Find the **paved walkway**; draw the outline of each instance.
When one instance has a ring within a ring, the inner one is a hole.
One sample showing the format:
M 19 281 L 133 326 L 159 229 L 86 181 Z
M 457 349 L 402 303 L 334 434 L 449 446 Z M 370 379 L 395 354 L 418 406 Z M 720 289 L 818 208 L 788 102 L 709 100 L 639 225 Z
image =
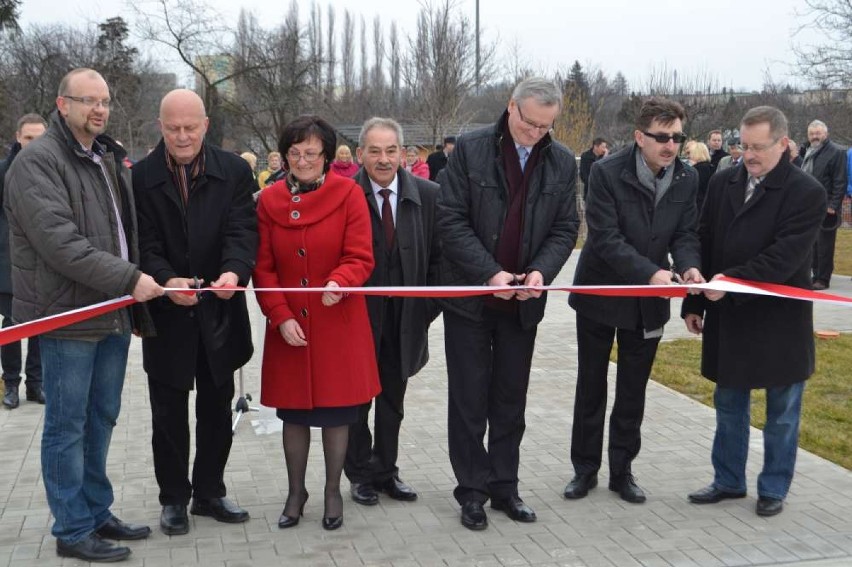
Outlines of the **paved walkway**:
M 688 504 L 685 495 L 711 481 L 710 448 L 714 425 L 714 411 L 654 383 L 649 386 L 642 451 L 633 468 L 649 499 L 645 505 L 626 504 L 606 489 L 607 479 L 584 500 L 567 502 L 560 495 L 572 473 L 569 450 L 576 359 L 573 315 L 562 294 L 552 294 L 539 335 L 532 374 L 520 473 L 522 497 L 538 512 L 537 524 L 516 524 L 501 513 L 489 513 L 490 528 L 476 533 L 460 527 L 458 507 L 450 494 L 455 483 L 447 455 L 445 370 L 440 319 L 432 330 L 433 361 L 409 386 L 400 460 L 401 475 L 421 493 L 418 502 L 403 504 L 383 498 L 379 507 L 359 507 L 346 498 L 344 527 L 335 533 L 321 530 L 323 467 L 318 435 L 314 436 L 308 479 L 309 500 L 300 526 L 280 531 L 276 524 L 287 486 L 277 418 L 266 408 L 240 423 L 226 476 L 230 495 L 251 512 L 252 521 L 241 525 L 219 524 L 208 518 L 192 518 L 189 535 L 168 538 L 156 529 L 159 511 L 150 444 L 150 416 L 139 341 L 133 343 L 124 397 L 124 407 L 111 445 L 110 472 L 117 491 L 114 512 L 126 521 L 150 523 L 156 530 L 149 540 L 130 543 L 133 553 L 128 565 L 229 567 L 278 565 L 355 566 L 525 565 L 611 567 L 790 565 L 817 567 L 852 565 L 852 473 L 802 450 L 784 514 L 767 520 L 754 515 L 756 477 L 762 459 L 761 434 L 755 430 L 751 442 L 749 498 L 701 507 Z M 80 564 L 57 558 L 40 472 L 41 407 L 25 401 L 17 411 L 0 411 L 0 566 L 43 566 Z M 818 307 L 818 327 L 852 331 L 852 310 Z M 259 355 L 246 368 L 247 391 L 259 393 Z M 831 291 L 852 295 L 850 278 L 837 276 Z M 679 319 L 665 332 L 668 337 L 684 334 Z M 261 345 L 262 325 L 256 316 L 256 345 Z M 570 282 L 571 264 L 559 279 Z

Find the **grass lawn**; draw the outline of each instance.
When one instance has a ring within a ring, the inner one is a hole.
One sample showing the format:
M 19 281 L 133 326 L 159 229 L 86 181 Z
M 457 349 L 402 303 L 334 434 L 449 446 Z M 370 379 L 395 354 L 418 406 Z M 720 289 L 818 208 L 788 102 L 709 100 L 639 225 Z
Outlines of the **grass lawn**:
M 835 255 L 835 268 L 834 273 L 842 275 L 852 276 L 852 229 L 839 229 L 837 232 Z
M 833 340 L 816 339 L 817 355 L 817 366 L 815 374 L 807 382 L 804 395 L 800 437 L 800 447 L 836 463 L 848 469 L 852 469 L 852 378 L 849 373 L 852 366 L 852 335 L 843 335 Z M 696 338 L 661 342 L 652 374 L 654 380 L 709 406 L 713 405 L 713 383 L 699 375 L 701 343 Z M 754 390 L 752 398 L 752 425 L 761 429 L 765 422 L 765 393 L 761 390 Z M 848 240 L 852 246 L 852 231 Z

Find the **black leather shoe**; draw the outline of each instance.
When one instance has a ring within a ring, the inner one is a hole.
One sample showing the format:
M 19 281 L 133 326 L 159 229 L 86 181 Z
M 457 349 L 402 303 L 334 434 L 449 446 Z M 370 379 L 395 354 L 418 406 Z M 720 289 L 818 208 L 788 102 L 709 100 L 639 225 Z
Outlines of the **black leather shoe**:
M 339 529 L 343 524 L 343 519 L 342 515 L 337 517 L 323 517 L 321 525 L 326 530 L 331 531 Z
M 207 516 L 212 517 L 217 521 L 225 523 L 241 523 L 249 520 L 249 513 L 225 497 L 211 498 L 206 499 L 194 498 L 190 511 L 193 515 Z
M 387 493 L 390 498 L 402 501 L 414 501 L 419 497 L 411 486 L 402 481 L 396 475 L 391 478 L 383 482 L 378 482 L 374 484 L 375 490 Z
M 279 529 L 284 529 L 297 526 L 299 523 L 300 519 L 303 515 L 305 505 L 309 495 L 305 490 L 301 495 L 302 501 L 297 516 L 290 516 L 286 515 L 287 504 L 285 501 L 285 507 L 280 516 L 278 522 Z
M 90 562 L 115 562 L 124 560 L 128 558 L 131 552 L 130 548 L 123 546 L 118 546 L 114 544 L 103 540 L 94 534 L 90 534 L 88 537 L 74 544 L 68 544 L 57 539 L 56 551 L 58 556 L 75 558 Z
M 115 540 L 138 540 L 147 538 L 151 533 L 151 528 L 145 525 L 129 524 L 122 521 L 115 516 L 111 516 L 109 520 L 94 532 L 101 538 Z
M 761 497 L 758 498 L 756 506 L 756 515 L 765 517 L 777 515 L 783 511 L 783 500 L 767 497 Z
M 20 401 L 19 399 L 18 386 L 8 385 L 8 383 L 5 387 L 5 391 L 2 403 L 8 409 L 14 409 L 18 407 Z
M 644 492 L 636 483 L 631 473 L 611 478 L 608 488 L 612 491 L 617 492 L 622 499 L 631 503 L 642 503 L 646 501 L 646 497 Z
M 746 497 L 746 493 L 731 492 L 719 489 L 712 484 L 704 488 L 689 494 L 688 497 L 689 502 L 697 504 L 714 504 L 726 499 L 737 499 Z
M 189 532 L 189 523 L 186 505 L 164 505 L 160 517 L 160 527 L 162 532 L 167 535 L 182 535 Z
M 379 503 L 379 498 L 372 484 L 368 483 L 351 483 L 350 489 L 350 493 L 353 501 L 361 505 L 368 506 L 373 506 Z
M 828 284 L 822 281 L 818 280 L 815 280 L 812 285 L 812 289 L 817 291 L 821 291 L 825 290 L 829 288 Z
M 587 474 L 576 474 L 574 477 L 566 486 L 563 493 L 564 498 L 569 499 L 579 499 L 587 496 L 589 491 L 597 486 L 598 482 L 598 478 L 596 473 L 591 473 Z
M 504 500 L 498 500 L 492 499 L 491 504 L 491 508 L 497 510 L 505 512 L 509 518 L 519 522 L 531 523 L 536 521 L 537 518 L 535 512 L 527 505 L 523 501 L 519 496 L 513 496 Z
M 477 531 L 486 529 L 488 525 L 487 516 L 483 504 L 477 501 L 468 501 L 463 504 L 461 510 L 461 524 L 468 529 Z
M 36 387 L 27 387 L 25 396 L 27 401 L 34 401 L 38 403 L 43 405 L 46 403 L 43 389 L 40 385 Z

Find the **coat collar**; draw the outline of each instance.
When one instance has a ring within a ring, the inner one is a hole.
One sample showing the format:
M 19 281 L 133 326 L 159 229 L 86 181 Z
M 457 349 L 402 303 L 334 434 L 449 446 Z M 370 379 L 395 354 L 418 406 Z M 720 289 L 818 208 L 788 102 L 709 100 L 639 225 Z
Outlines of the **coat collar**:
M 147 158 L 152 160 L 152 166 L 150 174 L 151 184 L 156 185 L 172 183 L 170 174 L 166 165 L 164 140 L 161 138 L 159 143 Z M 203 177 L 215 178 L 221 180 L 227 180 L 227 175 L 216 151 L 209 143 L 205 142 L 202 149 L 205 153 L 205 169 Z
M 401 167 L 397 169 L 398 195 L 398 202 L 411 201 L 420 207 L 421 203 L 420 194 L 416 187 L 416 181 L 412 174 Z M 362 167 L 354 177 L 355 181 L 360 185 L 372 206 L 376 206 L 374 195 L 369 176 L 365 168 Z
M 621 173 L 621 178 L 640 188 L 649 194 L 654 194 L 651 190 L 646 187 L 639 181 L 636 164 L 637 158 L 637 154 L 640 150 L 639 145 L 634 142 L 631 146 L 623 151 L 627 153 L 627 158 Z M 671 185 L 673 185 L 687 175 L 687 170 L 683 163 L 680 159 L 675 159 L 670 167 L 674 167 L 673 175 Z
M 82 157 L 86 157 L 82 146 L 74 136 L 66 122 L 57 109 L 52 112 L 49 119 L 51 129 L 54 131 L 56 136 L 63 141 L 74 154 Z M 106 152 L 112 154 L 116 164 L 121 165 L 123 160 L 127 155 L 126 150 L 110 137 L 104 134 L 101 134 L 95 137 L 95 141 L 103 146 Z
M 733 173 L 728 180 L 728 197 L 734 210 L 742 213 L 754 207 L 763 197 L 766 191 L 783 189 L 789 175 L 793 168 L 789 158 L 789 149 L 782 154 L 777 165 L 766 175 L 764 179 L 756 188 L 753 197 L 744 203 L 745 191 L 749 175 L 745 166 L 735 168 Z

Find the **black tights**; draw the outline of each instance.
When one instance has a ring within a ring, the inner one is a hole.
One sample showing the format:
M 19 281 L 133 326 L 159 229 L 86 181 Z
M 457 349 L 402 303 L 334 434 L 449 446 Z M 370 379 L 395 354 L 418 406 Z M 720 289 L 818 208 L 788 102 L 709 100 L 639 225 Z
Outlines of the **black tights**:
M 288 495 L 283 514 L 290 517 L 298 517 L 308 496 L 305 486 L 305 479 L 310 443 L 310 427 L 301 425 L 285 424 L 283 430 L 283 444 L 288 477 Z M 325 463 L 326 477 L 324 495 L 324 517 L 334 518 L 342 516 L 343 502 L 340 490 L 340 481 L 345 458 L 348 440 L 348 425 L 322 428 L 322 439 Z

